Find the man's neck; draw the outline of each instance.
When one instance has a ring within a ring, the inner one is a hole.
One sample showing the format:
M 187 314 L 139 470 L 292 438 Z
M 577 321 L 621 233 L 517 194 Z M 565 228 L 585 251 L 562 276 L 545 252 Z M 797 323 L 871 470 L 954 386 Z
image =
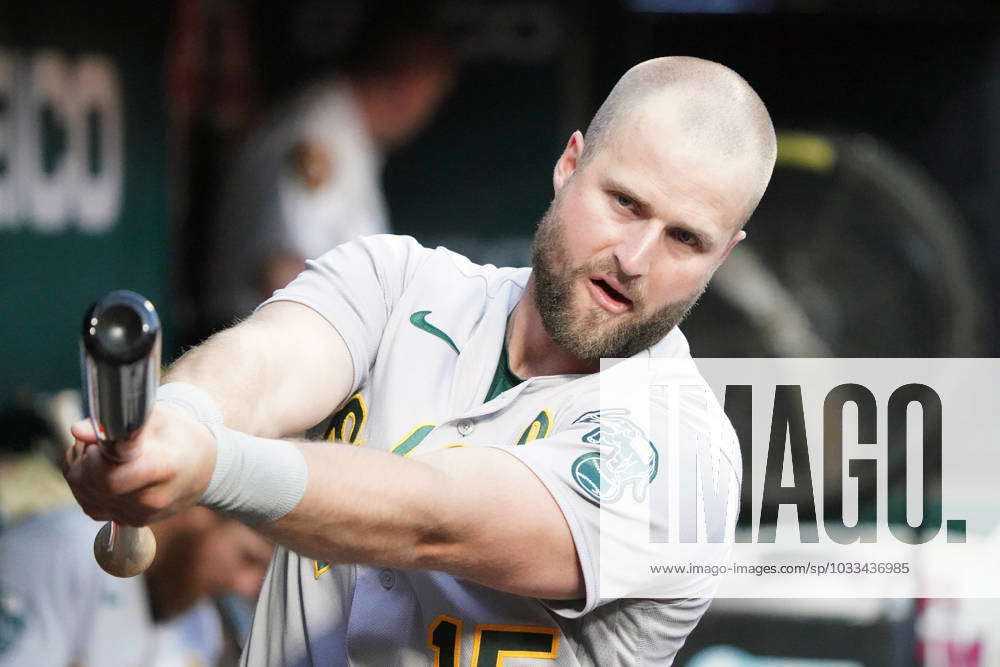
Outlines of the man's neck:
M 534 276 L 532 276 L 510 319 L 507 331 L 508 359 L 510 370 L 519 377 L 525 379 L 538 376 L 566 374 L 583 374 L 597 372 L 600 365 L 598 360 L 580 360 L 553 341 L 544 327 L 536 304 Z

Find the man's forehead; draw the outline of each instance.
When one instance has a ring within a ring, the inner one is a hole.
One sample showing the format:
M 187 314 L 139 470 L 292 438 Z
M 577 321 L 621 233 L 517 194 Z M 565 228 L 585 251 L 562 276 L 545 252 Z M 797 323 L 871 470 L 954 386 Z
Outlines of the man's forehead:
M 663 95 L 646 99 L 624 114 L 612 130 L 609 145 L 620 150 L 620 157 L 631 154 L 654 156 L 666 161 L 677 160 L 709 162 L 724 152 L 725 135 L 721 129 L 711 127 L 711 123 L 702 117 L 711 110 L 702 106 L 695 106 L 693 102 L 677 103 L 674 96 L 667 97 Z

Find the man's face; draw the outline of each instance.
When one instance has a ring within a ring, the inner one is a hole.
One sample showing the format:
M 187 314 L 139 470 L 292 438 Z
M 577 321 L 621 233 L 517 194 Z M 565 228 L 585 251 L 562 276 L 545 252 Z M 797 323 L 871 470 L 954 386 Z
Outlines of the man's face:
M 752 195 L 746 168 L 705 158 L 655 119 L 639 116 L 629 125 L 622 127 L 585 166 L 578 162 L 583 139 L 576 133 L 557 165 L 555 176 L 556 197 L 540 223 L 533 245 L 535 298 L 543 324 L 554 341 L 577 358 L 629 357 L 657 342 L 683 319 L 705 288 L 714 271 L 744 234 L 738 230 Z
M 250 599 L 257 597 L 274 547 L 270 542 L 239 522 L 219 516 L 204 507 L 193 507 L 158 524 L 154 530 L 167 531 L 153 565 L 147 573 L 147 584 L 150 590 L 155 616 L 159 619 L 171 618 L 189 609 L 207 596 L 235 593 Z
M 262 583 L 273 549 L 272 544 L 249 528 L 234 520 L 221 519 L 214 530 L 206 535 L 194 560 L 202 567 L 202 583 L 205 593 L 213 595 L 236 593 L 248 599 L 255 599 Z
M 555 342 L 579 359 L 620 358 L 629 357 L 657 342 L 672 328 L 682 321 L 703 291 L 704 285 L 685 298 L 666 303 L 654 310 L 648 306 L 648 298 L 636 289 L 638 281 L 622 274 L 612 256 L 597 257 L 578 265 L 571 264 L 566 226 L 559 214 L 558 201 L 554 201 L 542 219 L 532 246 L 536 302 L 544 327 Z M 608 297 L 617 302 L 624 294 L 631 305 L 608 304 Z

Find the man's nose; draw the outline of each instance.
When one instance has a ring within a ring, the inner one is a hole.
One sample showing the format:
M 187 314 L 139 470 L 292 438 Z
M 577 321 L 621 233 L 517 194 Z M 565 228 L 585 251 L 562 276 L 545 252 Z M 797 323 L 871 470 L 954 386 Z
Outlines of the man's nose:
M 632 223 L 624 232 L 621 239 L 615 248 L 614 254 L 622 271 L 630 277 L 637 277 L 647 275 L 653 265 L 654 257 L 658 247 L 661 234 L 660 226 L 653 221 Z

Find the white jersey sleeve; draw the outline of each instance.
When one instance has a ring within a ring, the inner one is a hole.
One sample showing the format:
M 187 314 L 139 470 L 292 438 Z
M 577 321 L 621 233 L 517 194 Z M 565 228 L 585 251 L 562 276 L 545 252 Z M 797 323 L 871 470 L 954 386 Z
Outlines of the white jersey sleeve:
M 408 236 L 374 235 L 340 245 L 316 259 L 307 262 L 306 270 L 285 288 L 277 291 L 265 304 L 277 301 L 292 301 L 308 306 L 326 319 L 342 336 L 350 352 L 354 367 L 353 392 L 367 380 L 369 371 L 377 356 L 382 336 L 392 310 L 415 273 L 433 251 L 424 247 Z
M 728 421 L 706 389 L 681 398 L 676 426 L 670 429 L 666 396 L 642 394 L 649 406 L 649 419 L 644 428 L 633 400 L 624 396 L 602 406 L 598 390 L 582 395 L 559 412 L 552 433 L 525 446 L 500 447 L 526 464 L 546 486 L 561 509 L 571 531 L 585 581 L 585 599 L 574 601 L 542 601 L 554 612 L 568 619 L 582 616 L 613 599 L 625 597 L 666 599 L 701 598 L 713 595 L 719 578 L 708 572 L 664 573 L 657 558 L 667 541 L 690 543 L 668 546 L 686 562 L 719 563 L 728 555 L 739 507 L 741 467 L 738 445 Z M 679 511 L 669 509 L 682 495 L 694 500 Z M 720 439 L 709 437 L 714 419 Z M 667 443 L 668 433 L 677 440 Z M 672 485 L 681 490 L 671 494 Z

